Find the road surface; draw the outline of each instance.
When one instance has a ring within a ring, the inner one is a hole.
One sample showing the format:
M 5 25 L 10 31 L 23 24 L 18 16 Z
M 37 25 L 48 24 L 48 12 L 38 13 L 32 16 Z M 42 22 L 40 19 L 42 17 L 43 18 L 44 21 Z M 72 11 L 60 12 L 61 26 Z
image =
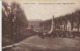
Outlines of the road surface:
M 62 38 L 58 37 L 56 38 L 52 38 L 48 37 L 42 38 L 36 35 L 31 37 L 30 37 L 17 44 L 16 46 L 12 47 L 12 51 L 80 51 L 80 37 L 72 38 Z

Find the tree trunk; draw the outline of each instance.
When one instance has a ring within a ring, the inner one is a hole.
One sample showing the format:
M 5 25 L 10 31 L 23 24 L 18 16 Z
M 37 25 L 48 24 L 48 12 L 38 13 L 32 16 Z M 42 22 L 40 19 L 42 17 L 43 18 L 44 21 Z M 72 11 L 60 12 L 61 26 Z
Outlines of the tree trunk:
M 79 33 L 79 23 L 77 23 L 77 29 Z
M 14 35 L 13 34 L 13 23 L 11 23 L 11 38 L 13 41 L 14 36 L 13 38 Z
M 54 16 L 52 19 L 52 23 L 50 31 L 47 33 L 51 34 L 53 32 L 54 28 L 54 24 L 53 20 Z
M 73 25 L 74 25 L 72 21 L 71 23 L 71 31 L 73 31 Z

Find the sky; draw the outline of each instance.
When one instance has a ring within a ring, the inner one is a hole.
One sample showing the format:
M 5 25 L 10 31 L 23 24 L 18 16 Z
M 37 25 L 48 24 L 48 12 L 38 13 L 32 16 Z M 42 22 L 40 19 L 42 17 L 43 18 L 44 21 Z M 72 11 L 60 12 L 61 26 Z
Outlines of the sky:
M 80 9 L 80 0 L 2 0 L 8 3 L 9 4 L 14 1 L 20 3 L 22 8 L 23 9 L 28 20 L 46 20 L 52 18 L 54 15 L 54 18 L 61 16 L 63 16 L 67 14 L 70 14 L 74 12 L 78 9 Z

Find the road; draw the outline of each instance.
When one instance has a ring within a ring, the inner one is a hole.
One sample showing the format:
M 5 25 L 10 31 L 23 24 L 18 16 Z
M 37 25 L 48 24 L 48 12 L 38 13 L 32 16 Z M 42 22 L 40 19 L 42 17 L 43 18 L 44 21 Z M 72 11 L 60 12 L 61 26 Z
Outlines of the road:
M 48 37 L 42 38 L 36 35 L 31 37 L 30 37 L 22 41 L 15 46 L 13 47 L 12 48 L 13 51 L 80 51 L 80 37 L 72 38 L 62 38 L 58 37 L 56 38 L 52 38 Z

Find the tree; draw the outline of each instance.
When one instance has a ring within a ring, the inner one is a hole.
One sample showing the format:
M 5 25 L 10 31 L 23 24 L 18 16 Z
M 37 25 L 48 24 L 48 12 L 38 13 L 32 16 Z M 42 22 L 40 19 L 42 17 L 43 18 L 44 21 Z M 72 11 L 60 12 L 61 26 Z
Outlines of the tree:
M 26 17 L 24 12 L 19 3 L 13 2 L 9 5 L 5 2 L 2 2 L 2 7 L 3 5 L 2 12 L 2 24 L 3 28 L 2 26 L 2 31 L 4 35 L 9 35 L 10 39 L 12 38 L 12 39 L 16 36 L 18 36 L 19 38 L 20 32 L 20 31 L 24 31 L 20 29 L 23 28 L 21 29 L 26 29 L 24 28 L 28 26 L 28 22 L 27 17 Z
M 5 34 L 9 34 L 9 30 L 7 30 L 9 25 L 9 18 L 8 20 L 9 15 L 9 11 L 8 4 L 6 2 L 2 2 L 2 30 L 3 36 Z

